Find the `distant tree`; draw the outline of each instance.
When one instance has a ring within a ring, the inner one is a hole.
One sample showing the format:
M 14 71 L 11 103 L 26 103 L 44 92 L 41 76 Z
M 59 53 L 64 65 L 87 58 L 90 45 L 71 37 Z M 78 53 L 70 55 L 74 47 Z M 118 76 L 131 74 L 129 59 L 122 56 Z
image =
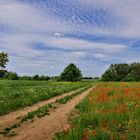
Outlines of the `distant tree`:
M 3 77 L 7 71 L 3 69 L 7 68 L 6 67 L 7 62 L 9 61 L 8 56 L 8 54 L 3 52 L 1 52 L 0 55 L 0 77 Z
M 43 79 L 47 81 L 50 80 L 50 77 L 48 76 L 43 77 L 46 79 Z
M 82 78 L 82 74 L 79 68 L 76 68 L 78 67 L 74 64 L 72 63 L 68 65 L 61 74 L 60 77 L 60 79 L 58 80 L 63 81 L 74 81 L 72 82 L 76 81 L 80 81 Z
M 39 80 L 39 75 L 34 75 L 33 78 L 33 80 Z
M 101 79 L 99 78 L 101 77 L 95 77 L 92 79 L 97 80 Z
M 129 65 L 127 64 L 111 64 L 111 65 L 107 71 L 105 71 L 105 72 L 102 76 L 102 80 L 105 81 L 123 81 L 130 71 Z
M 39 76 L 39 80 L 42 81 L 46 80 L 45 79 L 45 76 L 43 75 L 41 76 Z
M 82 77 L 82 79 L 94 79 L 91 77 Z
M 3 77 L 10 80 L 18 80 L 19 78 L 18 74 L 14 72 L 6 72 L 5 76 Z
M 39 76 L 39 80 L 44 81 L 48 81 L 50 79 L 49 76 L 47 76 L 41 75 L 43 76 Z
M 24 76 L 20 77 L 20 80 L 32 80 L 32 77 L 30 76 Z
M 130 72 L 131 75 L 130 76 L 132 77 L 132 81 L 140 81 L 140 63 L 133 63 L 130 65 L 130 69 L 131 73 Z
M 140 81 L 140 63 L 133 63 L 131 64 L 113 64 L 108 68 L 110 69 L 106 70 L 104 74 L 103 74 L 101 79 L 104 81 Z
M 1 69 L 5 68 L 7 63 L 9 60 L 8 58 L 8 54 L 4 52 L 1 52 L 0 55 L 0 69 Z

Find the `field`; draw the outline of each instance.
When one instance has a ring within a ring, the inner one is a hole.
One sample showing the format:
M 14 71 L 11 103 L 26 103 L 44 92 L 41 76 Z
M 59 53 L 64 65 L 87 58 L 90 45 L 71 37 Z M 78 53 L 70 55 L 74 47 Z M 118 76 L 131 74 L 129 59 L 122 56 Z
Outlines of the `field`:
M 74 113 L 70 113 L 69 116 L 69 123 L 71 127 L 71 128 L 65 131 L 65 130 L 61 133 L 56 134 L 55 138 L 53 139 L 58 140 L 139 140 L 140 138 L 140 83 L 123 83 L 125 82 L 119 83 L 101 83 L 95 88 L 92 91 L 83 101 L 76 106 L 77 111 Z
M 61 94 L 65 92 L 69 92 L 86 86 L 90 83 L 86 82 L 78 82 L 74 83 L 70 82 L 58 82 L 34 81 L 20 81 L 0 80 L 0 116 L 16 110 L 27 106 L 31 106 L 33 104 L 43 100 L 49 99 L 53 97 Z

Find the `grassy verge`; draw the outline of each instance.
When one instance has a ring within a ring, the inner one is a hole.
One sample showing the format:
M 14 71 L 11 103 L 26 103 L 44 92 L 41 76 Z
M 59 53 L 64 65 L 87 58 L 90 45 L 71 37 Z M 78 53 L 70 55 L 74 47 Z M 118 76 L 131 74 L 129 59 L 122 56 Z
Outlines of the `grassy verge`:
M 78 105 L 76 107 L 78 110 L 78 117 L 73 118 L 75 119 L 70 119 L 71 128 L 68 133 L 63 132 L 61 133 L 56 134 L 55 138 L 53 139 L 58 140 L 139 140 L 140 138 L 140 91 L 140 83 L 101 83 L 98 87 L 91 92 L 91 94 Z

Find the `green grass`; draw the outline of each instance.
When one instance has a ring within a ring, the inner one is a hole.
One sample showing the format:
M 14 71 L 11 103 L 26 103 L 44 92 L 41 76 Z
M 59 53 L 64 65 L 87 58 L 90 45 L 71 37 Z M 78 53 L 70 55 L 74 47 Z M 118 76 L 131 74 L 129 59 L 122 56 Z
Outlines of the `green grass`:
M 91 82 L 74 82 L 76 83 L 70 82 L 55 82 L 37 81 L 20 81 L 0 80 L 0 116 L 24 107 L 29 106 L 40 101 L 48 99 L 61 94 L 65 92 L 69 92 L 77 89 L 88 85 Z
M 122 83 L 117 82 L 115 83 L 111 82 L 107 83 L 101 83 L 93 90 L 89 96 L 76 106 L 78 113 L 75 118 L 69 120 L 71 127 L 71 129 L 66 133 L 64 132 L 56 134 L 55 138 L 53 139 L 58 140 L 112 140 L 139 140 L 140 138 L 140 91 L 140 83 L 128 83 L 120 82 Z

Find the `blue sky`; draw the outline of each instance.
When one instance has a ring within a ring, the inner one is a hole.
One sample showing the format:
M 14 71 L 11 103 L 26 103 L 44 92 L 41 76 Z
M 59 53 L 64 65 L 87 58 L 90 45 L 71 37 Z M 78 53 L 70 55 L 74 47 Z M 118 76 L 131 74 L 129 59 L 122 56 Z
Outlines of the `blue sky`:
M 8 52 L 10 61 L 7 66 L 8 70 L 16 72 L 21 75 L 32 75 L 36 74 L 53 75 L 59 75 L 65 66 L 72 62 L 76 64 L 82 71 L 84 76 L 100 76 L 108 67 L 111 63 L 123 63 L 140 62 L 140 0 L 123 0 L 119 1 L 113 0 L 0 0 L 0 51 Z

